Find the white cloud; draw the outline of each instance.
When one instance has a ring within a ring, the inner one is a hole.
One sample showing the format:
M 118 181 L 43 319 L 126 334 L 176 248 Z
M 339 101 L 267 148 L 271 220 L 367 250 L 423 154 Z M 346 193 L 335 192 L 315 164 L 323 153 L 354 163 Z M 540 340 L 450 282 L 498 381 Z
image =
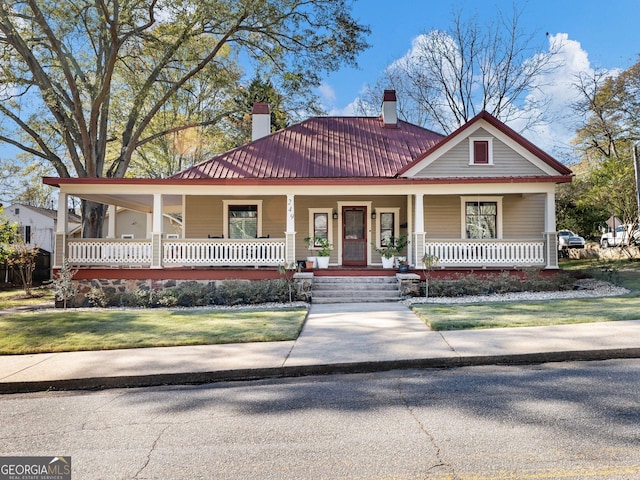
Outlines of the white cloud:
M 549 48 L 551 49 L 556 45 L 560 45 L 556 59 L 558 63 L 557 67 L 539 78 L 538 89 L 530 92 L 528 97 L 529 105 L 543 98 L 548 98 L 549 102 L 547 112 L 550 123 L 537 126 L 523 133 L 526 137 L 539 147 L 561 160 L 565 160 L 571 156 L 571 141 L 575 136 L 576 130 L 583 119 L 574 113 L 571 106 L 578 98 L 574 85 L 578 74 L 592 75 L 593 71 L 587 53 L 578 41 L 569 39 L 569 35 L 564 32 L 549 36 Z M 516 130 L 523 125 L 525 120 L 521 119 L 509 125 Z M 526 104 L 523 108 L 528 109 Z M 533 110 L 532 114 L 538 113 Z
M 338 108 L 334 107 L 328 110 L 328 114 L 331 116 L 356 116 L 356 108 L 357 100 L 354 100 L 345 107 L 343 108 Z
M 334 89 L 330 85 L 324 82 L 317 88 L 321 96 L 323 101 L 331 105 L 335 104 L 336 100 L 336 94 Z

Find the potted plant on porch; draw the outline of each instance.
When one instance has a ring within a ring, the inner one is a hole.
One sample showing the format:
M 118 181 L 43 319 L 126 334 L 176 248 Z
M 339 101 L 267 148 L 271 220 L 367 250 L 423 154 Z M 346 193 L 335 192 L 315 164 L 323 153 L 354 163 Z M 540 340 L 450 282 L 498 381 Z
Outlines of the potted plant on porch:
M 383 268 L 393 268 L 395 261 L 395 257 L 401 253 L 401 252 L 409 243 L 406 235 L 402 235 L 398 237 L 391 237 L 385 246 L 378 247 L 373 245 L 376 252 L 380 254 L 383 266 Z
M 316 259 L 316 264 L 318 268 L 323 269 L 328 268 L 330 254 L 333 247 L 329 240 L 325 238 L 319 237 L 308 237 L 304 240 L 308 242 L 309 250 L 316 248 L 317 255 Z

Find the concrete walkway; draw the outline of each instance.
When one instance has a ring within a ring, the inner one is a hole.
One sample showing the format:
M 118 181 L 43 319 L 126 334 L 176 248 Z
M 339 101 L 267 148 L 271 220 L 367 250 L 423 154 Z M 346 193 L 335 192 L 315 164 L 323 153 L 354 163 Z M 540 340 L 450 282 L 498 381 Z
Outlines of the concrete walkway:
M 297 340 L 282 342 L 151 348 L 119 350 L 0 356 L 0 393 L 37 391 L 51 389 L 89 389 L 176 384 L 204 383 L 225 380 L 248 379 L 335 373 L 380 371 L 398 368 L 419 368 L 490 364 L 517 364 L 553 361 L 640 357 L 640 320 L 545 327 L 493 329 L 469 331 L 433 332 L 408 308 L 398 303 L 373 303 L 369 304 L 329 304 L 312 306 L 303 330 Z

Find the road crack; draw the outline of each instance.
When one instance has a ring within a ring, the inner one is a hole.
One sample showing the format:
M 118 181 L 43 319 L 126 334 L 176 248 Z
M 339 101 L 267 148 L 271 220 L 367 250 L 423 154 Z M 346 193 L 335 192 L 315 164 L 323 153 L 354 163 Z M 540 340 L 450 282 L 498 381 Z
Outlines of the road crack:
M 146 459 L 144 463 L 141 467 L 136 473 L 133 477 L 134 479 L 138 479 L 142 472 L 146 469 L 150 462 L 152 456 L 155 450 L 157 445 L 164 434 L 168 428 L 169 428 L 174 424 L 166 424 L 158 434 L 154 440 L 150 448 Z
M 453 465 L 445 461 L 443 457 L 443 452 L 434 435 L 430 432 L 426 426 L 416 413 L 413 406 L 409 402 L 403 390 L 402 380 L 398 378 L 398 390 L 400 398 L 405 409 L 417 424 L 419 428 L 425 435 L 428 439 L 429 442 L 435 450 L 436 463 L 427 468 L 426 472 L 428 473 L 434 470 L 441 469 L 446 469 L 452 480 L 459 480 L 460 478 L 456 473 Z

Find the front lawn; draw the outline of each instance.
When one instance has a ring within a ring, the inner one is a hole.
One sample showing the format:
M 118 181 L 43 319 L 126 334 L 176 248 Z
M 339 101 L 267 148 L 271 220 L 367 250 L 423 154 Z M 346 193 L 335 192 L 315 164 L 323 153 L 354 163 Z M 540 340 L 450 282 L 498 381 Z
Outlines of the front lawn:
M 306 308 L 282 308 L 268 309 L 154 309 L 148 310 L 128 309 L 50 310 L 0 316 L 0 354 L 19 354 L 70 351 L 208 344 L 280 341 L 296 339 L 301 329 L 307 312 Z
M 31 292 L 32 296 L 26 296 L 23 289 L 0 290 L 0 310 L 10 309 L 15 308 L 49 303 L 52 307 L 54 303 L 54 296 L 53 289 L 46 287 L 34 287 Z
M 537 301 L 489 302 L 466 304 L 427 304 L 413 305 L 413 309 L 427 324 L 431 329 L 440 331 L 449 330 L 498 328 L 530 326 L 541 326 L 640 319 L 640 298 L 624 296 L 587 299 L 572 299 Z
M 640 264 L 636 261 L 626 261 L 608 262 L 604 264 L 593 261 L 566 261 L 561 265 L 563 269 L 590 275 L 604 279 L 612 280 L 632 291 L 624 296 L 582 299 L 564 299 L 539 301 L 487 302 L 463 304 L 417 304 L 411 308 L 434 330 L 478 329 L 529 326 L 538 326 L 628 320 L 640 320 Z

